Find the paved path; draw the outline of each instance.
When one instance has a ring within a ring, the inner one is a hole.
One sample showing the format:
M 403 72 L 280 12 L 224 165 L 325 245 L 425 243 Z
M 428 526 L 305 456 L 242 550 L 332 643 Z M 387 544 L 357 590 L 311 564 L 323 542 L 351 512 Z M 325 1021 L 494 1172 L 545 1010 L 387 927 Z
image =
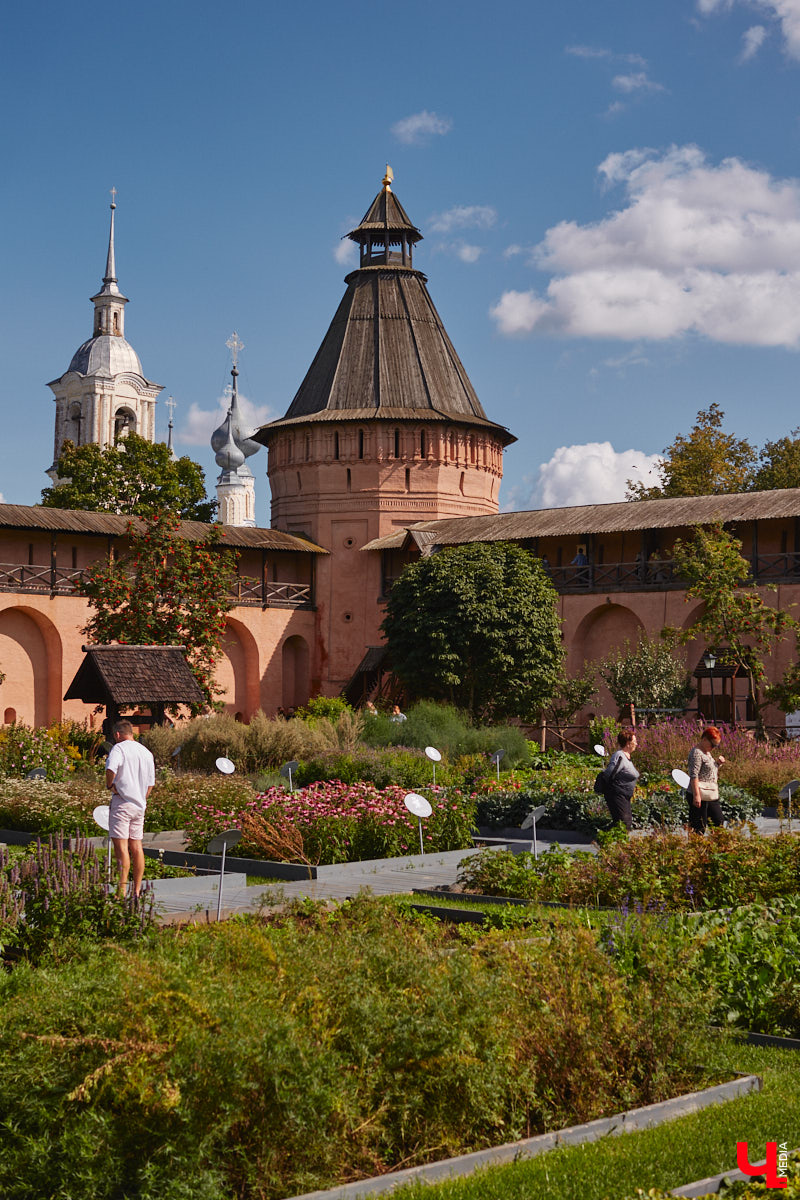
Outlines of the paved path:
M 323 878 L 305 881 L 283 881 L 247 887 L 245 874 L 226 870 L 223 887 L 223 915 L 257 911 L 262 904 L 270 906 L 297 898 L 343 900 L 356 895 L 364 887 L 379 895 L 408 893 L 417 888 L 434 888 L 451 885 L 456 879 L 460 855 L 449 854 L 444 862 L 432 853 L 422 861 L 410 865 L 405 859 L 400 865 L 384 859 L 379 869 L 365 870 L 361 863 L 344 864 L 335 878 Z M 193 920 L 204 922 L 216 920 L 219 891 L 219 876 L 202 875 L 178 879 L 157 880 L 153 882 L 157 910 L 163 923 Z M 536 839 L 540 854 L 556 843 L 568 850 L 596 851 L 586 835 L 540 829 Z M 496 835 L 502 844 L 518 851 L 531 850 L 530 836 L 520 840 L 520 830 L 499 830 Z M 183 848 L 181 833 L 171 832 L 145 838 L 145 845 L 177 850 Z M 756 822 L 760 836 L 774 836 L 781 828 L 779 820 L 761 817 Z M 793 829 L 800 832 L 800 822 L 794 821 Z

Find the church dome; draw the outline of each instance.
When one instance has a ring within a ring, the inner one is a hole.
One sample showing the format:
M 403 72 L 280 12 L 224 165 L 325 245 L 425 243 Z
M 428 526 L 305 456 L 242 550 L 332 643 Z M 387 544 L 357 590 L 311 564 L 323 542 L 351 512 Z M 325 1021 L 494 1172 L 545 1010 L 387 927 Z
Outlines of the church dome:
M 101 375 L 114 376 L 127 371 L 143 377 L 141 362 L 133 347 L 122 336 L 100 335 L 92 338 L 79 347 L 71 360 L 68 371 L 78 372 L 83 375 Z

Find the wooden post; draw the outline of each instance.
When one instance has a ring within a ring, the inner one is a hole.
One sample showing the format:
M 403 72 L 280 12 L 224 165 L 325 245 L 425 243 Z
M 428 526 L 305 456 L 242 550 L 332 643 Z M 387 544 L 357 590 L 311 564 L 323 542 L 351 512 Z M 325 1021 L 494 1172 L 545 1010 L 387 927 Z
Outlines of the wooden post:
M 540 747 L 542 752 L 544 752 L 546 748 L 546 742 L 547 724 L 546 717 L 542 716 L 541 724 Z

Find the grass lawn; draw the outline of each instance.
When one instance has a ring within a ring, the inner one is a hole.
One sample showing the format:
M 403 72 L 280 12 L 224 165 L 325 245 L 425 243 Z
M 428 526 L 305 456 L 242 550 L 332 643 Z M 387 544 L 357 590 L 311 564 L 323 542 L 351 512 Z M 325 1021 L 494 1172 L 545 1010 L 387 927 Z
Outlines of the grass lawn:
M 737 1072 L 759 1074 L 765 1082 L 763 1091 L 684 1117 L 651 1130 L 605 1139 L 596 1143 L 554 1150 L 527 1162 L 487 1169 L 467 1178 L 434 1185 L 411 1184 L 391 1194 L 399 1200 L 622 1200 L 653 1187 L 671 1189 L 736 1167 L 736 1141 L 748 1141 L 750 1162 L 763 1162 L 766 1141 L 787 1142 L 790 1149 L 800 1145 L 800 1052 L 749 1046 L 726 1038 L 709 1035 L 708 1064 L 733 1076 Z

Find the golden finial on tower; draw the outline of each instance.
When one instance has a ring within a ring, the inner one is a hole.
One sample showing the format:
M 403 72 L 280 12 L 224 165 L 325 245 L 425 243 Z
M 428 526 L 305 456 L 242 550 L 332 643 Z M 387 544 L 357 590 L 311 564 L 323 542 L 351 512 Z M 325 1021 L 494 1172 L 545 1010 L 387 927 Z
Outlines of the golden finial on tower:
M 386 168 L 386 172 L 382 182 L 384 188 L 387 192 L 391 192 L 391 184 L 393 180 L 393 170 L 387 163 Z

